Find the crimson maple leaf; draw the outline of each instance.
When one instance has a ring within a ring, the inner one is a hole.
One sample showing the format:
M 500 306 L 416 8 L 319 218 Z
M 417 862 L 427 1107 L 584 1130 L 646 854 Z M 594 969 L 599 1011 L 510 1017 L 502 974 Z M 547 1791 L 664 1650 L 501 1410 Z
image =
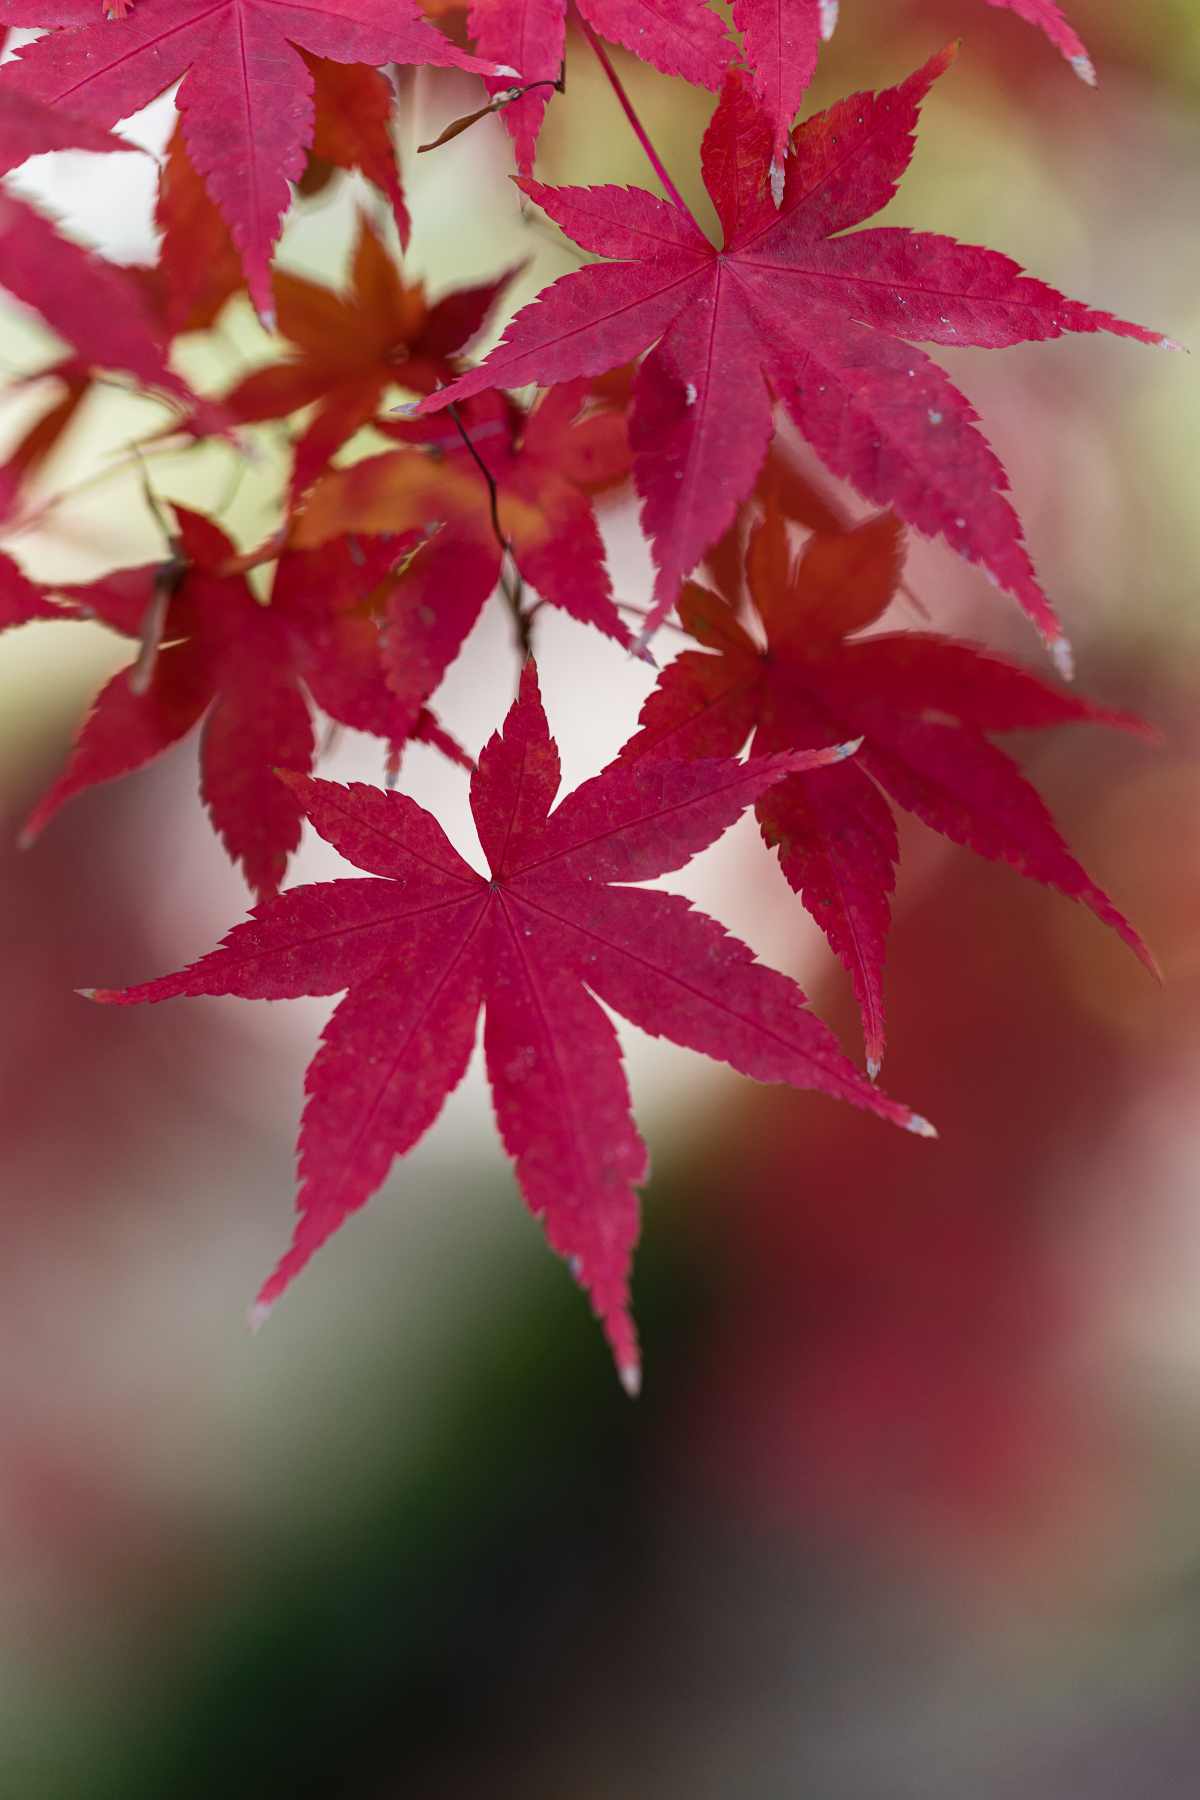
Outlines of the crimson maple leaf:
M 0 72 L 0 91 L 6 89 L 63 107 L 96 125 L 110 125 L 142 108 L 182 76 L 177 101 L 189 155 L 228 222 L 243 259 L 251 296 L 261 315 L 270 320 L 269 261 L 289 199 L 288 181 L 299 179 L 314 131 L 313 82 L 300 50 L 338 62 L 431 64 L 492 72 L 495 66 L 466 55 L 426 22 L 414 0 L 327 0 L 324 5 L 298 6 L 286 0 L 141 0 L 129 17 L 97 21 L 93 0 L 0 0 L 0 19 L 9 24 L 65 27 L 23 48 Z
M 301 812 L 295 797 L 273 776 L 276 765 L 308 770 L 316 754 L 310 697 L 332 718 L 400 744 L 410 735 L 427 735 L 448 746 L 429 717 L 403 720 L 382 676 L 376 619 L 364 600 L 416 538 L 352 548 L 344 541 L 310 553 L 287 552 L 277 565 L 269 607 L 260 605 L 240 572 L 228 572 L 237 551 L 222 531 L 203 515 L 175 506 L 180 541 L 172 561 L 112 573 L 88 584 L 60 588 L 75 616 L 91 616 L 143 645 L 138 661 L 115 676 L 97 696 L 65 770 L 35 809 L 22 837 L 30 843 L 67 799 L 96 784 L 143 767 L 188 733 L 203 718 L 200 789 L 215 828 L 258 897 L 274 895 L 300 836 Z
M 292 527 L 292 542 L 303 547 L 329 542 L 346 532 L 377 533 L 423 528 L 442 520 L 442 528 L 392 587 L 383 632 L 383 652 L 392 689 L 411 718 L 436 690 L 502 576 L 505 543 L 519 573 L 546 600 L 625 645 L 630 637 L 613 601 L 602 539 L 587 495 L 610 485 L 625 472 L 628 455 L 623 419 L 613 410 L 589 410 L 585 382 L 550 390 L 528 414 L 508 397 L 490 396 L 467 410 L 459 428 L 444 420 L 392 424 L 388 429 L 423 446 L 376 456 L 328 473 L 310 492 Z
M 854 96 L 796 129 L 780 207 L 769 193 L 772 125 L 742 73 L 730 75 L 702 146 L 703 176 L 725 231 L 719 251 L 680 208 L 638 189 L 522 187 L 583 247 L 615 260 L 567 273 L 515 317 L 500 344 L 479 368 L 420 404 L 428 413 L 490 387 L 556 382 L 609 369 L 657 343 L 638 371 L 630 423 L 635 478 L 658 571 L 650 630 L 662 619 L 706 549 L 724 531 L 759 470 L 772 432 L 772 395 L 777 395 L 830 469 L 928 535 L 940 535 L 1017 599 L 1064 661 L 1067 651 L 1059 622 L 1035 575 L 1001 465 L 978 429 L 974 410 L 941 369 L 911 341 L 994 347 L 1100 329 L 1162 345 L 1160 335 L 1065 298 L 996 252 L 897 227 L 848 232 L 890 200 L 912 154 L 919 107 L 932 82 L 954 59 L 951 46 L 894 90 Z
M 510 274 L 481 285 L 454 290 L 434 305 L 428 304 L 422 283 L 407 286 L 370 221 L 360 214 L 357 242 L 352 256 L 350 290 L 346 297 L 290 272 L 277 274 L 273 282 L 280 330 L 298 349 L 288 360 L 257 369 L 238 383 L 224 401 L 232 416 L 242 422 L 279 418 L 316 402 L 316 410 L 295 447 L 290 489 L 293 498 L 308 489 L 339 447 L 373 417 L 389 387 L 398 386 L 422 395 L 451 380 L 457 371 L 456 353 L 482 329 Z
M 819 1089 L 925 1136 L 927 1122 L 873 1088 L 846 1060 L 793 981 L 755 962 L 752 952 L 678 895 L 626 886 L 679 868 L 714 840 L 781 775 L 841 760 L 845 747 L 754 760 L 616 762 L 553 807 L 561 776 L 531 662 L 502 731 L 486 745 L 472 779 L 471 806 L 490 879 L 463 862 L 431 815 L 397 792 L 285 774 L 287 789 L 325 840 L 373 878 L 302 886 L 267 904 L 188 970 L 122 991 L 94 990 L 89 997 L 122 1005 L 200 994 L 276 998 L 349 992 L 333 1015 L 308 1074 L 299 1148 L 301 1184 L 294 1241 L 260 1291 L 258 1307 L 268 1309 L 323 1242 L 381 1185 L 391 1163 L 424 1136 L 465 1071 L 483 1006 L 485 1055 L 499 1127 L 527 1202 L 593 1302 L 627 1389 L 637 1391 L 640 1361 L 629 1309 L 629 1267 L 638 1228 L 636 1185 L 647 1175 L 646 1151 L 633 1123 L 617 1038 L 597 999 L 652 1034 L 705 1053 L 756 1079 Z
M 696 640 L 716 655 L 686 650 L 665 669 L 641 713 L 642 728 L 622 754 L 734 756 L 752 733 L 755 752 L 776 753 L 859 735 L 865 740 L 854 761 L 814 778 L 800 772 L 774 785 L 756 804 L 763 838 L 778 853 L 781 869 L 851 975 L 862 1017 L 869 1069 L 877 1073 L 884 1051 L 883 966 L 899 846 L 889 798 L 939 833 L 1085 904 L 1153 969 L 1154 963 L 1139 935 L 1068 851 L 1040 797 L 985 733 L 1089 721 L 1140 731 L 1140 721 L 1052 689 L 1022 669 L 970 643 L 909 631 L 854 638 L 878 619 L 894 595 L 902 560 L 899 523 L 887 513 L 842 534 L 814 533 L 794 564 L 784 519 L 768 492 L 765 516 L 751 533 L 744 572 L 763 635 L 760 642 L 740 623 L 729 597 L 689 584 L 680 603 L 681 618 Z
M 756 90 L 772 125 L 774 168 L 779 181 L 791 126 L 815 70 L 820 41 L 833 35 L 839 15 L 839 0 L 732 0 L 732 14 Z M 661 70 L 709 88 L 719 87 L 736 50 L 707 0 L 575 0 L 579 16 L 600 35 Z M 515 63 L 526 81 L 540 86 L 506 107 L 503 116 L 522 172 L 529 173 L 550 92 L 563 71 L 567 0 L 471 0 L 467 19 L 479 53 Z M 986 0 L 1040 27 L 1084 80 L 1094 84 L 1095 73 L 1084 46 L 1054 0 Z M 502 91 L 503 82 L 490 81 L 492 92 Z
M 815 70 L 821 38 L 831 38 L 840 15 L 838 0 L 732 0 L 733 21 L 743 36 L 744 55 L 752 71 L 755 89 L 773 124 L 775 157 L 781 159 L 786 153 L 790 127 Z M 1085 47 L 1054 0 L 986 0 L 989 5 L 1010 10 L 1040 28 L 1069 61 L 1077 74 L 1091 85 L 1096 81 L 1094 69 Z
M 518 166 L 524 173 L 531 169 L 537 140 L 552 87 L 561 77 L 564 61 L 567 0 L 469 0 L 468 25 L 479 55 L 514 65 L 525 83 L 543 84 L 506 107 L 502 116 L 513 141 Z M 578 13 L 595 31 L 663 72 L 711 89 L 718 88 L 735 49 L 721 22 L 705 0 L 575 0 Z M 493 80 L 487 83 L 492 92 L 503 90 L 505 82 Z
M 142 154 L 139 147 L 106 131 L 89 121 L 72 115 L 69 110 L 52 108 L 22 93 L 0 90 L 0 174 L 11 172 L 33 156 L 64 149 L 74 149 L 98 153 L 120 152 Z

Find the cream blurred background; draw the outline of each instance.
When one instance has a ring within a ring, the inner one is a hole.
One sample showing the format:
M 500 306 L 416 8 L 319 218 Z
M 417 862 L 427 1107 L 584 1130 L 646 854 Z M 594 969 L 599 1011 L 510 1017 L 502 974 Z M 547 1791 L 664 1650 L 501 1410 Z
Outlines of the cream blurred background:
M 1161 993 L 1083 912 L 910 830 L 891 957 L 889 1086 L 939 1121 L 935 1150 L 624 1033 L 638 1117 L 656 1158 L 636 1287 L 648 1388 L 636 1409 L 619 1396 L 595 1327 L 515 1195 L 476 1069 L 431 1134 L 252 1338 L 243 1311 L 289 1231 L 300 1080 L 327 1005 L 200 1002 L 124 1014 L 85 1007 L 73 988 L 145 978 L 207 949 L 247 905 L 197 802 L 193 743 L 145 774 L 77 801 L 27 856 L 5 850 L 0 878 L 0 1793 L 206 1795 L 568 1794 L 1069 1797 L 1190 1794 L 1200 1775 L 1194 1656 L 1200 1625 L 1200 738 L 1197 725 L 1200 412 L 1195 361 L 1091 338 L 948 359 L 1008 466 L 1036 559 L 1080 652 L 1080 686 L 1100 700 L 1139 707 L 1164 733 L 1160 748 L 1066 732 L 1020 748 L 1084 862 L 1146 933 L 1168 975 Z M 810 101 L 897 79 L 960 30 L 965 53 L 928 104 L 916 164 L 888 218 L 991 243 L 1081 298 L 1200 343 L 1200 9 L 1184 0 L 1070 0 L 1102 75 L 1090 94 L 1028 27 L 973 0 L 848 0 Z M 413 148 L 476 100 L 468 80 L 406 74 L 399 148 L 415 222 L 409 267 L 437 291 L 529 257 L 518 300 L 572 264 L 569 251 L 515 204 L 502 133 L 489 121 L 427 158 Z M 87 412 L 40 484 L 44 513 L 4 541 L 32 573 L 77 579 L 160 552 L 135 472 L 92 480 L 163 416 L 114 385 Z M 9 841 L 121 648 L 97 628 L 28 627 L 0 643 L 0 796 Z M 853 1011 L 822 945 L 745 823 L 674 885 L 803 981 L 858 1056 Z M 605 762 L 632 727 L 650 675 L 610 646 L 543 612 L 536 646 L 569 786 Z M 13 180 L 118 261 L 152 258 L 153 165 L 61 154 Z M 545 178 L 648 183 L 640 153 L 581 43 L 571 41 L 568 101 L 550 109 Z M 253 465 L 217 445 L 149 461 L 157 493 L 220 513 L 246 546 L 273 527 L 283 467 L 267 431 Z M 1034 636 L 992 588 L 935 546 L 912 545 L 908 577 L 939 623 L 1039 664 Z M 476 749 L 506 708 L 516 670 L 501 609 L 486 616 L 438 700 L 446 725 Z M 712 100 L 620 59 L 640 111 L 690 203 L 705 209 L 696 149 Z M 292 213 L 280 262 L 330 280 L 370 191 L 348 180 Z M 209 340 L 185 342 L 185 372 L 214 391 L 273 349 L 239 301 Z M 463 777 L 417 746 L 402 781 L 473 855 Z M 648 564 L 627 502 L 603 515 L 620 596 L 643 599 Z M 49 364 L 56 346 L 13 308 L 0 354 L 10 374 Z M 345 733 L 322 767 L 338 779 L 381 777 L 379 746 Z M 0 456 L 39 404 L 25 389 L 2 398 Z M 331 851 L 306 840 L 291 881 L 339 873 Z M 171 123 L 161 101 L 127 130 L 157 152 Z

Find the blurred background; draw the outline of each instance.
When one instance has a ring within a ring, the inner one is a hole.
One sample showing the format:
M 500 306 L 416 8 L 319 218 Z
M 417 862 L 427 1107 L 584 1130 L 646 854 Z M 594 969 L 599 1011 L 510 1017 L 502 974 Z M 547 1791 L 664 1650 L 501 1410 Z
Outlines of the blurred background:
M 625 1032 L 636 1108 L 655 1160 L 634 1287 L 648 1376 L 637 1406 L 623 1399 L 595 1323 L 517 1197 L 475 1069 L 432 1133 L 252 1338 L 244 1308 L 289 1233 L 301 1074 L 328 1005 L 201 1001 L 125 1013 L 86 1007 L 71 990 L 147 978 L 207 949 L 247 905 L 197 801 L 194 741 L 142 775 L 76 801 L 29 854 L 0 853 L 0 1793 L 16 1796 L 558 1796 L 803 1795 L 822 1800 L 1086 1800 L 1191 1794 L 1200 1780 L 1200 722 L 1197 718 L 1200 411 L 1194 364 L 1100 338 L 949 358 L 1007 464 L 1041 572 L 1077 646 L 1083 691 L 1151 719 L 1159 746 L 1092 730 L 1032 736 L 1019 750 L 1081 859 L 1145 933 L 1166 971 L 1161 991 L 1086 912 L 909 829 L 890 958 L 888 1087 L 939 1123 L 933 1148 L 816 1098 L 766 1089 Z M 1092 94 L 1027 25 L 976 0 L 846 0 L 810 102 L 898 79 L 953 34 L 965 53 L 928 104 L 916 165 L 888 217 L 998 246 L 1069 292 L 1196 344 L 1200 339 L 1200 8 L 1190 0 L 1070 0 L 1102 79 Z M 400 150 L 415 221 L 409 268 L 437 289 L 529 257 L 521 298 L 571 264 L 554 235 L 517 212 L 494 120 L 419 161 L 414 146 L 478 100 L 469 80 L 404 74 Z M 127 446 L 163 419 L 116 384 L 91 397 L 4 543 L 36 575 L 79 578 L 160 552 Z M 5 845 L 59 763 L 92 691 L 127 652 L 97 628 L 38 626 L 0 644 L 0 799 Z M 858 1025 L 841 975 L 746 823 L 676 880 L 805 987 L 857 1058 Z M 611 646 L 543 613 L 537 646 L 568 785 L 596 770 L 632 729 L 649 676 Z M 153 171 L 70 155 L 32 165 L 15 183 L 120 261 L 150 260 Z M 570 43 L 569 102 L 552 106 L 542 162 L 547 179 L 647 181 L 638 149 L 579 41 Z M 267 432 L 252 467 L 218 445 L 150 459 L 155 491 L 220 513 L 247 546 L 274 525 L 284 468 Z M 1011 607 L 947 552 L 914 544 L 908 578 L 938 622 L 1041 666 L 1038 644 Z M 445 723 L 476 750 L 506 707 L 515 670 L 502 611 L 484 619 L 440 698 Z M 712 99 L 618 59 L 671 172 L 699 208 L 697 145 Z M 286 265 L 333 281 L 367 190 L 343 178 L 295 209 L 280 251 Z M 215 392 L 273 349 L 242 301 L 207 340 L 183 341 L 186 372 Z M 463 777 L 417 746 L 402 779 L 472 854 Z M 627 501 L 603 515 L 621 597 L 644 599 L 646 562 Z M 48 367 L 61 348 L 15 308 L 3 318 L 6 378 Z M 35 383 L 0 399 L 0 457 L 48 402 Z M 380 746 L 343 734 L 324 772 L 378 780 Z M 337 873 L 333 853 L 306 841 L 291 880 Z M 127 129 L 159 149 L 170 123 L 161 103 Z

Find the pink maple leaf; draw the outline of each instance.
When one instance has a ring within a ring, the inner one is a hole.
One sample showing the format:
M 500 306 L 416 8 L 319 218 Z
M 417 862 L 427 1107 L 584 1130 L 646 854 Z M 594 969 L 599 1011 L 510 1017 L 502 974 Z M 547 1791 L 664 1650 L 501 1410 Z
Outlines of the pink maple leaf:
M 557 383 L 614 368 L 655 344 L 637 374 L 630 423 L 636 482 L 658 572 L 648 634 L 672 607 L 684 579 L 730 522 L 761 467 L 773 429 L 773 398 L 777 395 L 830 469 L 928 535 L 939 535 L 1017 599 L 1064 663 L 1069 654 L 1059 621 L 1035 574 L 1001 464 L 979 430 L 971 404 L 914 341 L 993 348 L 1100 329 L 1161 346 L 1161 335 L 1064 297 L 999 253 L 931 233 L 889 227 L 851 231 L 890 200 L 912 155 L 920 103 L 955 55 L 951 46 L 894 89 L 851 97 L 796 129 L 779 207 L 770 192 L 773 126 L 743 74 L 730 75 L 702 147 L 703 175 L 724 229 L 724 246 L 714 247 L 687 212 L 638 188 L 550 188 L 526 179 L 519 184 L 583 247 L 612 260 L 564 275 L 512 320 L 502 341 L 480 367 L 420 404 L 428 413 L 491 387 Z

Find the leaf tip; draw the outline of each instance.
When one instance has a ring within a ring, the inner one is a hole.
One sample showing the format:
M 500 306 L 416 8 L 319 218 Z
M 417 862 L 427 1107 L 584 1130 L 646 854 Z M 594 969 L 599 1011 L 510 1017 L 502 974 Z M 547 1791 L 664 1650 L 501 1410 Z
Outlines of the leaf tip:
M 634 657 L 646 663 L 655 668 L 658 666 L 648 647 L 654 632 L 648 625 L 643 627 L 632 643 L 630 654 Z
M 839 0 L 820 0 L 819 12 L 820 16 L 820 35 L 824 41 L 830 41 L 837 27 L 839 15 Z
M 1065 635 L 1061 634 L 1047 641 L 1047 648 L 1057 673 L 1064 682 L 1074 681 L 1075 669 L 1074 656 L 1070 641 Z
M 77 995 L 91 1002 L 102 1004 L 109 1002 L 113 997 L 114 991 L 100 989 L 92 987 L 81 987 L 74 990 Z
M 927 1139 L 937 1139 L 939 1134 L 933 1124 L 922 1116 L 911 1111 L 905 1123 L 905 1129 L 911 1133 Z
M 1081 53 L 1068 58 L 1070 65 L 1077 77 L 1087 85 L 1094 88 L 1097 86 L 1097 74 L 1094 64 L 1086 54 Z
M 876 1055 L 868 1055 L 866 1062 L 866 1067 L 869 1080 L 873 1083 L 877 1081 L 882 1067 L 882 1058 Z
M 31 821 L 23 826 L 18 833 L 15 841 L 17 849 L 22 852 L 30 849 L 36 841 L 39 834 L 39 827 Z
M 640 1364 L 632 1362 L 619 1365 L 617 1373 L 622 1387 L 629 1399 L 637 1399 L 640 1395 L 642 1384 L 642 1373 Z
M 256 309 L 259 320 L 264 330 L 273 335 L 277 333 L 277 313 L 273 307 L 260 307 Z
M 777 155 L 772 158 L 769 171 L 769 184 L 773 202 L 776 210 L 780 209 L 783 201 L 785 186 L 785 172 L 783 160 Z
M 268 1319 L 273 1309 L 273 1304 L 260 1298 L 251 1305 L 247 1312 L 247 1325 L 252 1334 L 257 1334 Z
M 846 741 L 836 746 L 834 750 L 834 758 L 838 761 L 844 761 L 855 755 L 865 741 L 862 735 L 854 739 Z

